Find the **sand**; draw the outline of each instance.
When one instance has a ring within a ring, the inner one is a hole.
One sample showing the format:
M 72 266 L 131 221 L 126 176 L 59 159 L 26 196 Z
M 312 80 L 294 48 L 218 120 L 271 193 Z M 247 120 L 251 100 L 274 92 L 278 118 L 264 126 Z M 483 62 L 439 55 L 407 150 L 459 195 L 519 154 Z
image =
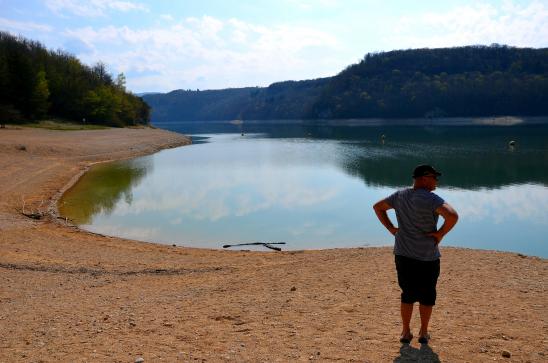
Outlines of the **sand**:
M 438 301 L 431 320 L 432 339 L 429 346 L 420 346 L 415 339 L 409 347 L 400 345 L 399 295 L 391 247 L 287 252 L 260 252 L 209 250 L 167 246 L 92 234 L 66 224 L 55 216 L 55 201 L 67 187 L 93 163 L 152 153 L 163 148 L 185 145 L 190 141 L 181 135 L 156 129 L 117 129 L 86 131 L 52 131 L 37 129 L 16 129 L 12 127 L 0 131 L 0 362 L 133 362 L 140 356 L 147 362 L 172 361 L 298 362 L 304 361 L 373 362 L 484 362 L 489 361 L 548 362 L 547 260 L 511 253 L 442 247 L 442 271 L 438 286 Z M 40 221 L 21 215 L 24 200 L 26 213 L 37 212 L 45 215 Z M 415 335 L 418 329 L 418 317 L 416 313 L 413 319 Z M 503 357 L 503 351 L 510 352 L 510 358 Z

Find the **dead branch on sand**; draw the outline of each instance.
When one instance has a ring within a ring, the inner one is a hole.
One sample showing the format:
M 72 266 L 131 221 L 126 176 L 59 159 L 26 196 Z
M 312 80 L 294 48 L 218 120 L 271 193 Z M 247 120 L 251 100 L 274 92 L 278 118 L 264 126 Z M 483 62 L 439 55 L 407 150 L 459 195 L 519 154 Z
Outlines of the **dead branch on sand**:
M 29 212 L 25 211 L 26 202 L 23 196 L 21 196 L 22 204 L 22 208 L 18 211 L 23 215 L 30 218 L 38 220 L 42 219 L 46 214 L 46 210 L 41 210 L 43 204 L 44 204 L 43 198 L 38 206 L 38 207 L 32 210 L 32 208 Z

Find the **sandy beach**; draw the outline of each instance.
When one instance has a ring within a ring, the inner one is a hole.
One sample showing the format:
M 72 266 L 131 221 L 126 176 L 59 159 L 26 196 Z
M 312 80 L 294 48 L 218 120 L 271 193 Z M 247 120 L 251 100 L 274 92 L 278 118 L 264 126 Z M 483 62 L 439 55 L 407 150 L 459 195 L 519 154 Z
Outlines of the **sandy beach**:
M 146 155 L 165 148 L 187 145 L 191 141 L 182 135 L 158 129 L 113 129 L 86 131 L 58 131 L 10 127 L 0 130 L 0 362 L 134 362 L 140 356 L 147 362 L 303 362 L 307 361 L 340 362 L 548 362 L 548 261 L 544 259 L 511 253 L 442 247 L 442 270 L 438 286 L 438 300 L 431 321 L 432 339 L 429 346 L 420 346 L 415 339 L 409 347 L 400 345 L 399 293 L 391 247 L 282 252 L 221 251 L 168 246 L 92 234 L 65 223 L 55 213 L 55 200 L 94 163 Z M 21 212 L 42 214 L 40 219 L 27 218 Z M 416 335 L 418 328 L 418 311 L 412 319 Z

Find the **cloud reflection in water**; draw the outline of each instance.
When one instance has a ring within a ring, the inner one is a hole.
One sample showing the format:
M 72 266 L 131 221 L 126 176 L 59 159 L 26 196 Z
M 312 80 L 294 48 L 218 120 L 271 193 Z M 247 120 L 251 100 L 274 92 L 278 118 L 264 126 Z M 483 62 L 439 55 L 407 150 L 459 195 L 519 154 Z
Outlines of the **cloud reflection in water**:
M 356 139 L 328 139 L 270 138 L 266 136 L 213 135 L 210 143 L 164 151 L 149 157 L 150 171 L 138 173 L 138 183 L 124 182 L 123 193 L 130 193 L 132 198 L 116 198 L 111 207 L 106 214 L 98 207 L 89 228 L 97 232 L 153 241 L 201 247 L 220 248 L 221 242 L 287 241 L 287 249 L 344 247 L 370 245 L 391 245 L 392 238 L 377 221 L 371 205 L 397 189 L 412 184 L 408 171 L 427 155 L 434 155 L 432 163 L 444 171 L 438 193 L 459 211 L 461 219 L 454 231 L 443 241 L 445 245 L 516 250 L 543 256 L 548 254 L 542 242 L 548 219 L 548 202 L 547 173 L 537 166 L 543 163 L 541 140 L 531 139 L 526 147 L 512 154 L 499 147 L 506 133 L 487 143 L 483 130 L 478 131 L 478 140 L 456 133 L 465 131 L 460 129 L 451 132 L 448 147 L 442 147 L 443 142 L 426 135 L 413 136 L 413 142 L 408 142 L 409 130 L 391 130 L 388 144 L 381 145 L 371 130 Z M 467 145 L 459 143 L 466 137 Z

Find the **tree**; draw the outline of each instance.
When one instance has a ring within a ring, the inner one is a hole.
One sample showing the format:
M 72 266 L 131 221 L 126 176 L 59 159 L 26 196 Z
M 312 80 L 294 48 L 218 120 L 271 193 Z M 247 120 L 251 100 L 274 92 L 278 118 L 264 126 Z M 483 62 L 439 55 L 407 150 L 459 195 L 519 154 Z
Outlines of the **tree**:
M 6 121 L 9 121 L 10 117 L 10 112 L 7 110 L 12 109 L 14 108 L 7 103 L 8 99 L 9 79 L 9 73 L 8 66 L 6 58 L 2 52 L 0 55 L 0 128 L 5 128 Z
M 31 114 L 34 119 L 40 119 L 44 118 L 47 114 L 49 109 L 50 104 L 48 100 L 50 95 L 48 84 L 45 71 L 42 70 L 37 73 L 36 77 L 35 86 L 31 95 L 30 102 Z
M 102 62 L 97 62 L 92 69 L 93 73 L 97 78 L 97 79 L 100 83 L 107 84 L 112 84 L 112 78 L 108 72 L 107 70 L 107 66 Z
M 85 102 L 88 109 L 88 117 L 90 121 L 102 124 L 107 124 L 113 126 L 124 126 L 124 124 L 120 118 L 119 115 L 121 111 L 121 97 L 112 87 L 102 86 L 94 90 L 89 92 L 85 99 Z
M 107 66 L 100 62 L 92 67 L 84 65 L 76 58 L 68 53 L 58 50 L 54 51 L 48 50 L 38 42 L 32 41 L 0 31 L 0 123 L 42 118 L 48 115 L 71 120 L 79 121 L 85 118 L 98 123 L 120 126 L 139 123 L 148 123 L 149 110 L 143 100 L 125 90 L 126 77 L 123 73 L 119 74 L 114 83 L 107 70 Z
M 117 75 L 115 83 L 116 86 L 119 90 L 124 91 L 126 90 L 126 77 L 123 72 Z
M 22 118 L 20 112 L 11 105 L 7 104 L 0 104 L 0 128 L 5 128 L 5 124 L 9 122 L 12 123 L 18 123 L 20 122 Z

